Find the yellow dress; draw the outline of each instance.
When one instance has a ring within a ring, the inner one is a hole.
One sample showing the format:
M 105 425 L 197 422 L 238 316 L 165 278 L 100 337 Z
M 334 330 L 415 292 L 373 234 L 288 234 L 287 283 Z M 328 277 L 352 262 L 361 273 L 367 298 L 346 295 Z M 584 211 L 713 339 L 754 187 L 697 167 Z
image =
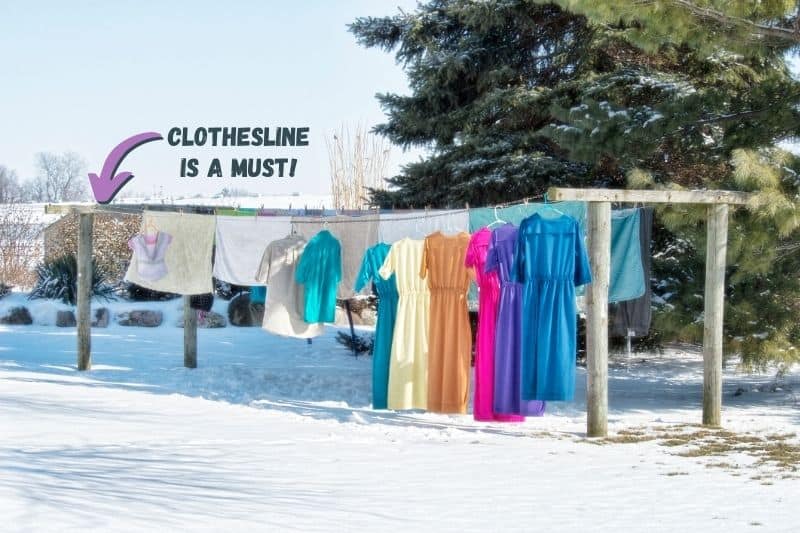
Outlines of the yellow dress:
M 379 272 L 380 276 L 386 279 L 395 273 L 399 299 L 392 343 L 389 376 L 387 405 L 389 409 L 423 409 L 427 408 L 428 332 L 430 297 L 426 281 L 420 277 L 420 271 L 424 246 L 424 241 L 406 238 L 398 241 L 393 244 Z

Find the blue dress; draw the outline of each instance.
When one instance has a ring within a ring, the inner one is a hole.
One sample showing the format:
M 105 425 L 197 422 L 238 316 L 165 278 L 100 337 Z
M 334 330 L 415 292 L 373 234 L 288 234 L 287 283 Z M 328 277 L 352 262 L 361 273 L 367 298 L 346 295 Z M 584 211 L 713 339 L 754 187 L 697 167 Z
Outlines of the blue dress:
M 354 287 L 356 292 L 360 292 L 370 281 L 374 281 L 379 300 L 377 312 L 377 318 L 373 348 L 372 374 L 373 408 L 378 409 L 387 409 L 388 383 L 392 342 L 399 297 L 394 273 L 390 276 L 388 280 L 384 280 L 378 273 L 390 250 L 390 245 L 383 243 L 379 243 L 366 250 Z
M 514 261 L 514 276 L 523 286 L 521 395 L 523 400 L 569 401 L 573 399 L 575 382 L 577 327 L 575 293 L 575 287 L 591 282 L 591 274 L 586 250 L 578 222 L 567 214 L 554 218 L 537 213 L 522 222 L 519 229 Z
M 335 320 L 336 293 L 338 284 L 342 278 L 341 247 L 339 241 L 327 230 L 321 230 L 306 244 L 294 275 L 297 282 L 304 285 L 304 308 L 303 315 L 304 321 L 308 323 L 331 322 Z

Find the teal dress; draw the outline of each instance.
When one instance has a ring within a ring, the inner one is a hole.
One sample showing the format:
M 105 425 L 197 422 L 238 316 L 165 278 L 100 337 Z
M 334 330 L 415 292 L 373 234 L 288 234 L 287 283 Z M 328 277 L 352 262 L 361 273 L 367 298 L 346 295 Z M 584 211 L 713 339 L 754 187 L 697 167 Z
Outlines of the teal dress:
M 335 318 L 336 296 L 337 288 L 342 276 L 341 253 L 341 246 L 338 240 L 327 230 L 322 230 L 313 237 L 306 245 L 298 264 L 295 274 L 296 281 L 304 286 L 304 303 L 303 318 L 306 323 L 334 322 Z
M 373 370 L 372 375 L 373 409 L 387 409 L 388 384 L 391 350 L 399 296 L 394 273 L 387 281 L 377 274 L 390 250 L 390 245 L 383 243 L 379 243 L 367 249 L 364 255 L 358 275 L 355 282 L 355 291 L 360 292 L 372 279 L 379 299 L 373 349 Z
M 537 213 L 522 222 L 518 232 L 514 263 L 514 276 L 523 286 L 521 383 L 522 400 L 571 401 L 574 395 L 577 340 L 577 312 L 575 298 L 576 287 L 591 282 L 591 273 L 586 250 L 578 221 L 565 214 L 552 219 Z

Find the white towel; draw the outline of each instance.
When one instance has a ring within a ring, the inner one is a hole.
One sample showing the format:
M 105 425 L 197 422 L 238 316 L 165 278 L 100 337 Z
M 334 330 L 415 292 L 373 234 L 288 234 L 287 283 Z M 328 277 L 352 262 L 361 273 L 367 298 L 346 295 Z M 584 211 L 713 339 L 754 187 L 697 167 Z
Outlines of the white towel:
M 455 234 L 461 232 L 469 232 L 469 212 L 466 208 L 458 210 L 435 210 L 427 212 L 421 211 L 393 214 L 380 214 L 379 229 L 379 241 L 391 244 L 407 237 L 413 239 L 420 240 L 437 231 L 447 234 Z
M 210 215 L 187 214 L 152 211 L 144 211 L 142 223 L 142 233 L 151 223 L 157 231 L 169 234 L 173 238 L 164 255 L 168 274 L 157 280 L 147 280 L 138 275 L 137 258 L 134 253 L 124 280 L 153 290 L 188 295 L 203 294 L 213 292 L 212 275 L 212 250 L 214 235 L 215 217 Z
M 255 276 L 268 244 L 288 235 L 291 230 L 291 217 L 274 217 L 216 216 L 216 248 L 213 273 L 216 278 L 229 283 L 246 286 L 260 285 Z

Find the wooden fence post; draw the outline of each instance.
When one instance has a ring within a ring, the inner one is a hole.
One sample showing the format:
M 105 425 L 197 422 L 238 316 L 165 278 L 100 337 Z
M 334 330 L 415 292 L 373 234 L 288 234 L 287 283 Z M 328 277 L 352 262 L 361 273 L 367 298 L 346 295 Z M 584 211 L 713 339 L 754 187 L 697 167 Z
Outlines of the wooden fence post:
M 592 273 L 592 281 L 586 292 L 587 387 L 586 391 L 587 411 L 587 436 L 592 437 L 607 437 L 608 385 L 608 292 L 610 265 L 611 207 L 610 202 L 588 202 L 588 250 Z
M 93 213 L 79 213 L 78 249 L 76 258 L 77 268 L 77 293 L 76 297 L 77 311 L 77 368 L 81 371 L 89 370 L 91 366 L 91 301 L 92 293 L 91 289 L 92 283 L 92 247 Z
M 703 349 L 704 371 L 703 398 L 703 424 L 710 426 L 721 426 L 723 328 L 726 256 L 727 247 L 728 204 L 714 204 L 707 207 L 707 242 L 704 311 L 704 328 Z
M 197 311 L 190 306 L 190 296 L 186 295 L 183 297 L 184 327 L 184 366 L 187 368 L 197 368 Z

